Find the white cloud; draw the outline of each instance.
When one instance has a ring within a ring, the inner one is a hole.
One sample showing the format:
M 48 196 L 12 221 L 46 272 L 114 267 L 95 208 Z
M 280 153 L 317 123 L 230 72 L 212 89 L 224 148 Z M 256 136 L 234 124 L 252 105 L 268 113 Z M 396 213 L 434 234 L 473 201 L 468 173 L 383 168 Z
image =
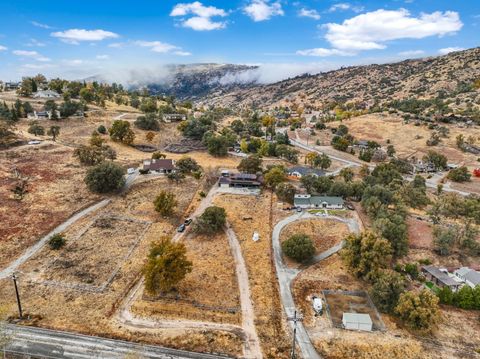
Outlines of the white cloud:
M 42 47 L 46 46 L 46 44 L 37 40 L 33 38 L 26 44 L 26 46 L 33 47 Z
M 108 47 L 113 48 L 123 48 L 125 45 L 125 43 L 118 42 L 116 43 L 112 43 L 108 45 Z
M 298 15 L 300 17 L 306 17 L 318 20 L 322 17 L 320 15 L 317 10 L 311 9 L 309 9 L 303 8 L 299 10 Z
M 62 41 L 68 43 L 73 44 L 77 44 L 82 41 L 101 41 L 107 39 L 117 38 L 120 36 L 117 34 L 112 32 L 99 29 L 95 30 L 75 29 L 69 29 L 69 30 L 51 33 L 51 36 L 58 38 Z
M 221 29 L 226 27 L 226 23 L 224 22 L 217 22 L 213 21 L 209 18 L 202 17 L 198 16 L 195 16 L 183 21 L 182 26 L 190 28 L 197 31 L 207 31 Z
M 270 4 L 265 0 L 254 0 L 242 10 L 254 21 L 257 22 L 268 20 L 274 16 L 283 16 L 284 12 L 279 1 Z
M 159 53 L 172 53 L 176 55 L 183 56 L 187 56 L 191 55 L 191 53 L 186 51 L 183 51 L 180 47 L 167 43 L 166 43 L 159 41 L 136 41 L 135 43 L 137 46 L 150 48 L 151 51 Z
M 50 64 L 25 64 L 21 66 L 25 69 L 42 70 L 52 68 L 57 66 Z
M 85 63 L 85 61 L 81 59 L 68 59 L 70 60 L 65 60 L 61 61 L 64 62 L 62 63 L 68 66 L 77 66 L 84 65 Z
M 345 20 L 342 24 L 330 23 L 323 25 L 327 30 L 325 37 L 334 48 L 353 51 L 358 50 L 385 49 L 387 41 L 408 38 L 418 39 L 436 35 L 441 36 L 459 31 L 463 25 L 457 12 L 447 11 L 443 13 L 438 11 L 430 14 L 423 13 L 418 17 L 411 17 L 409 12 L 405 9 L 393 10 L 385 10 L 382 9 L 359 15 L 349 19 Z
M 40 23 L 35 21 L 31 21 L 30 23 L 35 26 L 40 28 L 47 29 L 51 29 L 54 28 L 46 24 Z
M 34 59 L 41 62 L 47 62 L 51 61 L 51 59 L 42 55 L 35 51 L 18 50 L 14 50 L 12 53 L 15 55 L 23 57 L 33 58 Z
M 98 55 L 97 54 L 96 59 L 101 60 L 106 60 L 110 59 L 110 56 L 108 55 Z
M 191 56 L 192 54 L 190 52 L 184 51 L 175 51 L 174 54 L 180 56 Z
M 4 46 L 0 45 L 0 51 L 6 51 L 8 48 Z
M 226 17 L 227 13 L 225 10 L 211 6 L 205 6 L 201 3 L 197 1 L 191 3 L 179 3 L 171 10 L 170 16 L 175 17 L 184 17 L 192 15 L 190 18 L 182 18 L 180 22 L 183 27 L 187 27 L 197 31 L 207 31 L 221 29 L 226 27 L 226 23 L 221 21 L 213 21 L 211 17 Z
M 336 49 L 318 48 L 312 48 L 314 49 L 298 50 L 296 53 L 297 55 L 306 56 L 324 57 L 333 56 L 353 56 L 354 54 L 355 53 L 350 53 L 346 51 Z
M 445 55 L 449 53 L 454 52 L 465 50 L 465 48 L 459 47 L 449 47 L 445 48 L 439 49 L 438 53 L 442 55 Z
M 357 13 L 361 12 L 365 9 L 364 8 L 363 6 L 354 6 L 348 3 L 338 3 L 331 6 L 328 11 L 330 12 L 341 11 L 351 10 Z
M 425 55 L 425 51 L 421 50 L 408 50 L 406 51 L 402 51 L 397 54 L 403 57 L 413 57 Z

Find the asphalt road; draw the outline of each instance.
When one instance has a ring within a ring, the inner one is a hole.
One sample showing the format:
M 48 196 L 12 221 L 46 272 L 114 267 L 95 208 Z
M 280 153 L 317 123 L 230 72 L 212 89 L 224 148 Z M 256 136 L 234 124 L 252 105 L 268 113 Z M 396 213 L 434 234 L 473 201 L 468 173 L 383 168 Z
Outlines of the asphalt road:
M 229 357 L 218 355 L 197 353 L 149 345 L 144 345 L 126 341 L 107 339 L 103 338 L 37 328 L 10 325 L 7 327 L 11 335 L 12 340 L 6 347 L 7 353 L 12 353 L 32 355 L 36 357 L 61 359 L 66 358 L 72 359 L 97 358 L 110 358 L 108 359 L 124 358 L 128 355 L 145 358 L 160 359 L 224 359 Z

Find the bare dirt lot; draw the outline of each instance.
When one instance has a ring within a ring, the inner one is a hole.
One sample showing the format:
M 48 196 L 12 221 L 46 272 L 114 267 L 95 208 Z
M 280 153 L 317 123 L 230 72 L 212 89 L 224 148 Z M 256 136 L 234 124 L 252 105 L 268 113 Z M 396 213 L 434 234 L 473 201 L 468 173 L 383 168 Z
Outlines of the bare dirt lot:
M 395 148 L 399 157 L 412 155 L 420 159 L 429 150 L 434 150 L 445 155 L 450 162 L 467 165 L 469 168 L 478 167 L 477 156 L 460 151 L 456 146 L 456 136 L 462 133 L 465 137 L 472 136 L 478 139 L 480 135 L 480 127 L 463 128 L 456 125 L 442 124 L 450 130 L 447 138 L 442 138 L 442 142 L 436 146 L 427 146 L 426 141 L 430 138 L 432 131 L 426 125 L 415 126 L 413 122 L 404 124 L 402 119 L 395 115 L 374 114 L 356 117 L 342 122 L 349 128 L 349 132 L 358 140 L 375 140 L 383 146 L 387 146 L 387 139 Z
M 320 218 L 316 219 L 309 219 L 295 222 L 290 224 L 283 229 L 280 236 L 280 241 L 282 243 L 293 235 L 296 234 L 305 234 L 313 241 L 315 249 L 315 254 L 318 254 L 330 248 L 339 243 L 350 233 L 347 225 L 337 221 Z M 298 266 L 298 264 L 284 256 L 284 259 L 289 266 Z
M 0 152 L 0 221 L 2 225 L 0 229 L 0 269 L 21 254 L 24 250 L 76 212 L 99 199 L 99 196 L 90 193 L 83 182 L 86 169 L 78 165 L 72 157 L 72 150 L 61 145 L 46 143 L 37 147 L 25 146 L 14 148 Z M 22 176 L 28 177 L 28 193 L 22 201 L 14 199 L 11 190 L 18 180 L 12 175 L 15 167 Z
M 374 306 L 368 298 L 368 294 L 363 291 L 354 292 L 340 291 L 326 291 L 322 291 L 328 308 L 328 313 L 334 327 L 341 328 L 342 326 L 343 313 L 355 313 L 368 314 L 372 320 L 374 330 L 383 330 L 384 325 Z
M 272 260 L 271 233 L 272 226 L 271 213 L 272 198 L 270 192 L 264 191 L 260 196 L 223 194 L 215 199 L 215 204 L 225 208 L 227 212 L 227 219 L 238 237 L 247 266 L 253 303 L 256 317 L 255 323 L 265 357 L 270 358 L 289 358 L 289 344 L 286 338 L 284 320 L 278 293 L 277 281 Z M 257 243 L 252 240 L 253 231 L 258 231 L 260 238 Z M 281 212 L 284 216 L 286 212 Z

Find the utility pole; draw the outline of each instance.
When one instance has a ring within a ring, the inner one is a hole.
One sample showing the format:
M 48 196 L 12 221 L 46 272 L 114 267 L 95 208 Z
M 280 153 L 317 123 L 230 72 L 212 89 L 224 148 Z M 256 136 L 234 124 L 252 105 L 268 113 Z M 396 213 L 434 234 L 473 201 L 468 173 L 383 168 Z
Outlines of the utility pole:
M 302 321 L 303 321 L 303 318 L 301 317 L 297 317 L 297 311 L 295 310 L 293 318 L 288 318 L 289 321 L 293 321 L 294 322 L 293 337 L 291 355 L 291 359 L 296 359 L 295 346 L 296 348 L 296 338 L 297 322 Z
M 14 285 L 16 294 L 16 298 L 18 307 L 19 315 L 19 319 L 22 319 L 23 317 L 22 308 L 20 299 L 19 292 L 17 284 L 17 278 L 15 274 L 16 273 L 13 273 L 12 278 Z

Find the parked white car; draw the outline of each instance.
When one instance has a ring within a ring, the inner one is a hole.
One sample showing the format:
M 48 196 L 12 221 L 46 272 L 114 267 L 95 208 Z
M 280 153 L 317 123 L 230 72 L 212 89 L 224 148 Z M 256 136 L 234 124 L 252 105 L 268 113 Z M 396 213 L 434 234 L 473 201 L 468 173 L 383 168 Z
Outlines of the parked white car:
M 127 174 L 130 174 L 128 175 L 133 174 L 135 173 L 135 168 L 128 168 L 127 170 Z
M 313 308 L 316 313 L 321 315 L 323 312 L 323 304 L 322 299 L 315 296 L 313 296 L 312 299 L 312 304 Z
M 41 141 L 37 140 L 30 140 L 32 141 L 28 141 L 28 145 L 37 145 L 41 143 Z

